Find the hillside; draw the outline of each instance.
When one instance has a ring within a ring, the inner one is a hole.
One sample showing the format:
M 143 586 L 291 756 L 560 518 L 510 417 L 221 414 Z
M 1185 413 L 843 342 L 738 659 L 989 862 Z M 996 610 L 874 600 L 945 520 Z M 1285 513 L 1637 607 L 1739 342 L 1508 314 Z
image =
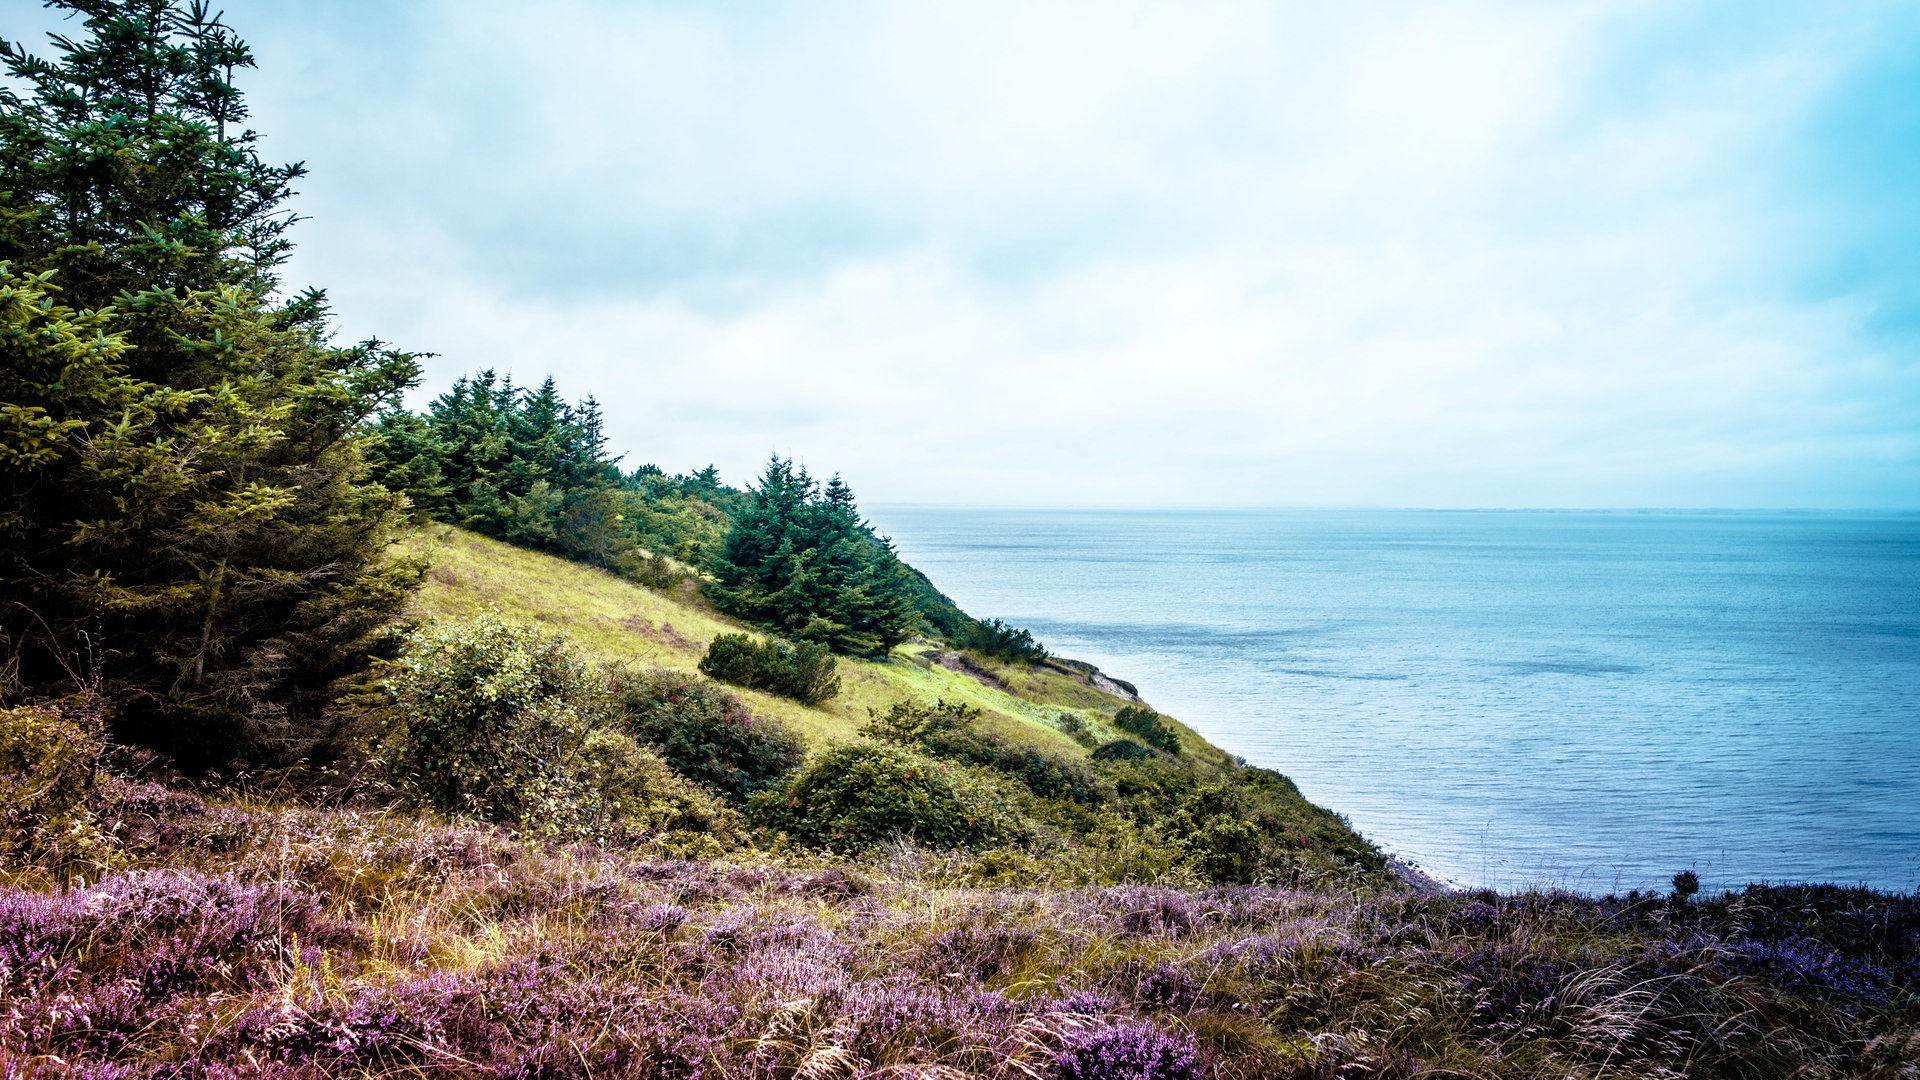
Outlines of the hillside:
M 639 586 L 608 572 L 517 547 L 437 523 L 415 532 L 408 549 L 429 561 L 428 581 L 411 603 L 413 616 L 467 617 L 489 610 L 565 632 L 578 646 L 601 660 L 694 672 L 708 642 L 718 633 L 751 629 L 714 611 L 687 582 L 669 594 Z M 894 650 L 886 663 L 837 658 L 843 692 L 817 708 L 744 688 L 736 691 L 756 713 L 780 719 L 816 745 L 852 737 L 871 711 L 882 712 L 900 700 L 957 700 L 982 710 L 984 720 L 998 732 L 1062 755 L 1085 758 L 1088 751 L 1053 723 L 1062 712 L 1072 712 L 1110 739 L 1119 733 L 1104 724 L 1106 717 L 1134 700 L 1103 691 L 1065 665 L 1006 665 L 969 657 L 977 674 L 941 665 L 941 646 L 918 639 Z M 1181 725 L 1182 748 L 1201 759 L 1224 765 L 1230 757 Z
M 412 617 L 464 619 L 489 611 L 564 633 L 578 650 L 601 662 L 694 674 L 708 642 L 718 633 L 751 630 L 711 609 L 689 581 L 667 592 L 643 587 L 606 571 L 505 544 L 450 526 L 434 524 L 419 529 L 408 541 L 409 551 L 428 562 L 427 582 L 410 603 Z M 961 702 L 980 711 L 978 726 L 1013 743 L 1068 761 L 1087 762 L 1090 746 L 1127 736 L 1111 723 L 1116 710 L 1141 703 L 1105 677 L 1088 664 L 1054 658 L 1038 664 L 1004 664 L 973 654 L 961 656 L 936 643 L 917 638 L 893 650 L 885 662 L 837 657 L 842 691 L 817 707 L 744 688 L 731 687 L 756 715 L 773 718 L 801 735 L 813 752 L 855 740 L 862 725 L 900 702 Z M 1295 874 L 1341 874 L 1371 889 L 1399 886 L 1384 857 L 1335 813 L 1306 801 L 1291 783 L 1276 775 L 1241 769 L 1235 758 L 1170 717 L 1162 717 L 1177 735 L 1185 768 L 1197 779 L 1247 783 L 1268 827 L 1280 832 Z M 1077 719 L 1084 732 L 1078 742 L 1059 726 L 1067 715 Z

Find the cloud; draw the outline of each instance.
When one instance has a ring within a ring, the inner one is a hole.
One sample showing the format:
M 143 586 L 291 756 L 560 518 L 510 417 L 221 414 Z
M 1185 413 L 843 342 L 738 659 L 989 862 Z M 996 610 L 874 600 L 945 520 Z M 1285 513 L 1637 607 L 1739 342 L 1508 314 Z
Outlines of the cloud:
M 576 3 L 232 6 L 230 16 L 263 59 L 250 88 L 271 151 L 311 162 L 293 279 L 328 286 L 347 332 L 437 351 L 425 392 L 490 366 L 600 398 L 619 449 L 674 470 L 714 461 L 738 481 L 775 450 L 846 475 L 866 500 L 1051 505 L 1920 505 L 1920 402 L 1910 155 L 1883 149 L 1920 102 L 1910 71 L 1920 20 L 1895 5 L 1856 4 L 1810 11 L 1721 4 L 1421 4 L 1351 8 L 1257 3 L 633 5 Z

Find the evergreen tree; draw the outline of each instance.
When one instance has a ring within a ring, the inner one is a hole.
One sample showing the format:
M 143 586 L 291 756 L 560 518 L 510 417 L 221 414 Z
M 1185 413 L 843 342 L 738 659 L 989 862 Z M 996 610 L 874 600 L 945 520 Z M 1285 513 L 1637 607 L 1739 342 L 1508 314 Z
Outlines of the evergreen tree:
M 327 345 L 325 298 L 311 290 L 284 301 L 272 299 L 293 216 L 283 206 L 302 167 L 261 162 L 233 74 L 254 64 L 244 44 L 203 5 L 157 0 L 72 0 L 57 5 L 83 15 L 84 39 L 57 37 L 52 61 L 0 40 L 0 54 L 19 89 L 0 90 L 0 508 L 0 670 L 12 671 L 14 696 L 54 693 L 65 677 L 58 659 L 86 639 L 103 651 L 114 719 L 123 735 L 168 748 L 231 755 L 305 737 L 341 679 L 365 667 L 373 635 L 399 608 L 418 570 L 391 562 L 386 548 L 397 500 L 366 480 L 357 431 L 418 376 L 414 357 L 370 343 L 347 349 Z
M 775 455 L 753 492 L 752 502 L 734 519 L 713 565 L 714 580 L 707 585 L 709 594 L 723 611 L 770 627 L 790 637 L 823 643 L 839 652 L 866 655 L 882 654 L 907 638 L 919 623 L 910 576 L 887 540 L 876 536 L 860 516 L 851 490 L 836 476 L 823 489 L 803 468 Z
M 488 371 L 459 381 L 429 405 L 424 417 L 395 407 L 373 427 L 375 473 L 391 488 L 406 493 L 420 513 L 517 544 L 619 570 L 634 564 L 640 537 L 630 522 L 616 459 L 609 457 L 598 403 L 590 398 L 576 407 L 564 401 L 551 378 L 530 393 Z

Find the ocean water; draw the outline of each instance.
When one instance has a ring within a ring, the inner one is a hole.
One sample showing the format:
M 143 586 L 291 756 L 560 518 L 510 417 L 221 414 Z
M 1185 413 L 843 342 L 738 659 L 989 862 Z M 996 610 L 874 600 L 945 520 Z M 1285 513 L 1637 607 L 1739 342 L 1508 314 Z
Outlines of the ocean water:
M 966 610 L 1029 627 L 1056 653 L 1092 661 L 1227 750 L 1290 775 L 1310 799 L 1341 813 L 1378 844 L 1461 886 L 1551 885 L 1593 892 L 1664 886 L 1677 870 L 1695 868 L 1710 889 L 1757 881 L 1817 880 L 1909 890 L 1920 884 L 1920 515 L 1376 511 L 1078 512 L 886 508 L 870 510 L 875 526 Z

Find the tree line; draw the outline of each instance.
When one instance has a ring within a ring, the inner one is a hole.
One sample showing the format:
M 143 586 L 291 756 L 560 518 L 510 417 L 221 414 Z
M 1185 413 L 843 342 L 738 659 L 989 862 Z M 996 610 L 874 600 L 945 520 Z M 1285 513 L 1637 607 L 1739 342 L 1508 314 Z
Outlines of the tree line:
M 679 575 L 697 576 L 720 609 L 776 634 L 854 655 L 880 655 L 917 632 L 1042 656 L 1028 635 L 965 615 L 862 519 L 849 486 L 775 457 L 751 491 L 725 485 L 713 467 L 673 477 L 651 464 L 625 471 L 608 451 L 599 403 L 563 399 L 551 379 L 530 388 L 488 372 L 461 379 L 416 413 L 400 400 L 420 379 L 419 355 L 375 340 L 335 345 L 325 292 L 290 287 L 279 275 L 291 246 L 293 186 L 305 167 L 264 160 L 234 76 L 254 66 L 253 54 L 205 5 L 159 0 L 70 0 L 88 33 L 57 39 L 50 59 L 0 39 L 10 85 L 0 86 L 0 703 L 80 699 L 123 739 L 207 759 L 289 757 L 325 738 L 337 718 L 328 710 L 395 647 L 388 632 L 425 569 L 392 545 L 411 519 L 437 519 L 659 585 Z

